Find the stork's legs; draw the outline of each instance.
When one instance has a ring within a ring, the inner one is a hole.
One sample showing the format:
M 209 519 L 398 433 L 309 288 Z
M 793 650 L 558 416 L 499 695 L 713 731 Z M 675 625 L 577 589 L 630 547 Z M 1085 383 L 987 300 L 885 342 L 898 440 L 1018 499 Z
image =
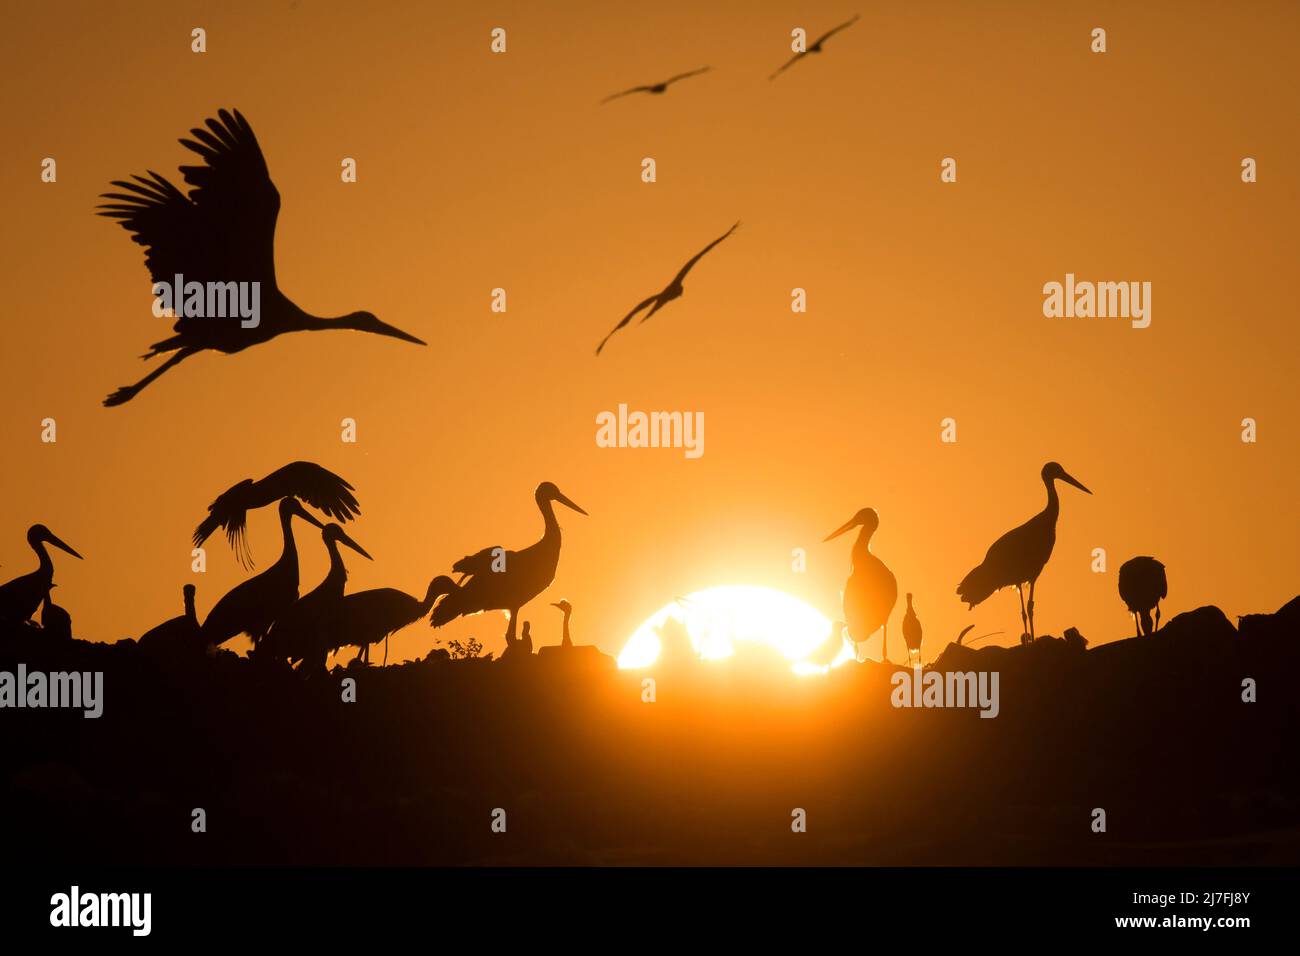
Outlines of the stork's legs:
M 130 400 L 140 391 L 166 372 L 182 361 L 200 350 L 194 347 L 187 347 L 177 351 L 157 368 L 133 385 L 121 387 L 105 399 L 103 404 L 108 407 L 120 405 Z
M 887 622 L 883 625 L 882 636 L 882 646 L 881 650 L 882 656 L 882 663 L 889 663 L 889 660 L 887 650 Z
M 1029 585 L 1028 615 L 1029 629 L 1029 635 L 1031 644 L 1035 639 L 1034 616 L 1034 599 L 1035 581 L 1031 581 Z
M 1025 644 L 1025 637 L 1028 633 L 1028 623 L 1022 586 L 1018 584 L 1016 587 L 1020 600 L 1022 620 L 1022 631 L 1021 642 Z
M 1142 635 L 1138 612 L 1132 612 L 1135 626 L 1135 637 L 1141 637 Z

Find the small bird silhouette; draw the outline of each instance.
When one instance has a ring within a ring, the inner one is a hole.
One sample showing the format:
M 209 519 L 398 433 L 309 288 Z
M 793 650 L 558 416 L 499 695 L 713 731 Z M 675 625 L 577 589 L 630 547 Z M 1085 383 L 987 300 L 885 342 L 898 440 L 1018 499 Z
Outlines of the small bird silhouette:
M 42 631 L 51 637 L 60 640 L 72 640 L 72 620 L 68 611 L 54 603 L 50 592 L 46 592 L 41 616 L 41 625 Z M 57 585 L 51 584 L 51 591 Z
M 1160 617 L 1159 601 L 1167 597 L 1167 583 L 1165 567 L 1161 562 L 1151 556 L 1138 556 L 1127 561 L 1120 567 L 1118 575 L 1118 590 L 1128 609 L 1132 613 L 1139 636 L 1149 636 L 1158 629 Z M 1154 625 L 1152 619 L 1152 608 L 1155 612 Z
M 707 72 L 711 67 L 706 66 L 698 69 L 677 75 L 658 83 L 633 87 L 618 93 L 613 94 L 601 100 L 601 105 L 610 101 L 636 93 L 643 92 L 653 94 L 663 94 L 671 83 Z
M 823 52 L 822 44 L 832 36 L 854 24 L 861 16 L 856 14 L 853 18 L 835 27 L 820 37 L 804 51 L 796 54 L 768 78 L 772 80 L 803 58 L 809 54 Z
M 563 615 L 562 638 L 561 647 L 570 649 L 573 645 L 571 638 L 570 627 L 570 621 L 572 613 L 572 604 L 566 599 L 562 599 L 558 602 L 555 602 L 550 605 L 561 611 Z
M 179 317 L 172 328 L 175 334 L 152 345 L 144 360 L 171 353 L 164 363 L 133 385 L 120 388 L 103 401 L 109 408 L 129 401 L 152 382 L 190 356 L 206 350 L 233 354 L 288 332 L 348 329 L 389 336 L 422 346 L 424 342 L 362 310 L 333 318 L 314 316 L 301 309 L 279 289 L 275 273 L 274 244 L 280 197 L 252 128 L 237 109 L 233 114 L 223 109 L 202 128 L 191 129 L 192 139 L 181 138 L 179 143 L 203 158 L 205 165 L 179 167 L 185 182 L 192 187 L 187 196 L 157 172 L 111 183 L 125 192 L 104 193 L 97 214 L 117 220 L 137 244 L 146 247 L 146 264 L 155 285 L 184 284 L 184 302 L 172 306 Z M 257 318 L 231 314 L 232 297 L 240 293 L 240 283 L 247 284 L 248 303 L 257 289 Z M 194 283 L 207 293 L 203 310 L 216 309 L 218 315 L 186 315 Z
M 198 650 L 201 646 L 199 638 L 201 629 L 197 620 L 195 605 L 196 587 L 192 584 L 184 584 L 183 589 L 183 599 L 184 613 L 161 623 L 152 628 L 141 636 L 138 641 L 139 647 L 151 650 L 155 649 L 163 651 L 178 650 Z
M 913 597 L 912 593 L 906 593 L 906 609 L 902 624 L 903 636 L 909 653 L 909 657 L 913 659 L 913 663 L 919 662 L 919 656 L 923 638 L 923 633 L 921 624 L 913 606 Z
M 599 355 L 612 335 L 627 325 L 636 314 L 650 306 L 649 310 L 641 319 L 641 323 L 646 321 L 666 304 L 682 296 L 684 292 L 683 281 L 686 275 L 701 258 L 716 246 L 731 235 L 739 225 L 738 220 L 727 232 L 710 243 L 686 263 L 668 285 L 660 292 L 648 297 L 633 308 L 602 340 L 595 351 Z
M 219 528 L 223 528 L 241 564 L 247 569 L 254 565 L 245 537 L 247 512 L 293 497 L 305 501 L 331 519 L 345 523 L 361 513 L 351 483 L 313 462 L 295 461 L 258 480 L 245 479 L 221 494 L 208 507 L 208 516 L 196 527 L 192 543 L 197 547 Z

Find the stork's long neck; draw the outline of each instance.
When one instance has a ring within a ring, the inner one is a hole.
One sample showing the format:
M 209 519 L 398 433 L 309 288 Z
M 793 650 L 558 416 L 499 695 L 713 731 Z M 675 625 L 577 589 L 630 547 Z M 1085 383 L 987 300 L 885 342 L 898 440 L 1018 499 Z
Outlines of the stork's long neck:
M 851 552 L 851 558 L 854 568 L 863 565 L 870 556 L 869 544 L 875 530 L 864 525 L 859 532 Z
M 1047 491 L 1047 504 L 1043 513 L 1050 515 L 1054 522 L 1059 512 L 1059 500 L 1055 480 L 1051 478 L 1044 479 Z
M 565 610 L 563 614 L 562 646 L 567 647 L 572 646 L 570 631 L 570 622 L 571 610 Z
M 38 556 L 39 564 L 38 572 L 45 576 L 52 578 L 53 572 L 53 562 L 51 557 L 44 542 L 39 540 L 32 543 L 32 547 Z
M 347 572 L 336 541 L 330 540 L 326 542 L 329 553 L 330 561 L 329 569 L 321 587 L 335 591 L 341 595 L 347 579 Z
M 292 514 L 281 514 L 281 521 L 283 544 L 282 553 L 277 565 L 291 568 L 296 579 L 298 567 L 298 557 L 291 524 L 292 520 Z
M 185 616 L 192 621 L 196 621 L 195 598 L 193 592 L 184 592 L 184 602 Z
M 558 546 L 561 534 L 560 527 L 554 511 L 554 503 L 548 499 L 540 499 L 536 501 L 544 519 L 544 528 L 543 541 L 552 542 Z

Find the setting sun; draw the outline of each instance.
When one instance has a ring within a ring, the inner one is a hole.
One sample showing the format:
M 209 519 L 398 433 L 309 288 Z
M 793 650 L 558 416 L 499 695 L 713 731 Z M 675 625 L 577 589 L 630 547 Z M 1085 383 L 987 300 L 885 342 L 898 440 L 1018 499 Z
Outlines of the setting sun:
M 671 602 L 646 620 L 628 640 L 618 658 L 618 666 L 625 669 L 649 666 L 658 659 L 661 648 L 661 633 L 674 622 L 684 628 L 693 649 L 704 660 L 716 660 L 733 656 L 738 642 L 748 642 L 769 647 L 791 662 L 800 673 L 826 670 L 804 660 L 828 639 L 831 623 L 823 614 L 797 598 L 772 588 L 742 585 L 728 585 L 708 588 Z M 852 654 L 847 645 L 833 660 L 833 666 L 851 658 Z

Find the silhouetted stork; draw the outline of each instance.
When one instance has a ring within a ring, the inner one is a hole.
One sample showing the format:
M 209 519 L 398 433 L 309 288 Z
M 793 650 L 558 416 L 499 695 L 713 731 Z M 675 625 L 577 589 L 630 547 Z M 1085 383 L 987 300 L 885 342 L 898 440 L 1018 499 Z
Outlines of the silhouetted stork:
M 794 64 L 808 55 L 823 52 L 822 44 L 835 34 L 849 27 L 859 19 L 860 15 L 856 15 L 851 19 L 838 25 L 817 39 L 802 52 L 797 53 L 792 57 L 770 76 L 768 80 L 773 80 L 779 75 Z
M 72 640 L 72 620 L 69 611 L 53 603 L 51 592 L 47 592 L 45 596 L 41 616 L 41 630 L 51 637 L 60 640 Z M 56 585 L 50 585 L 52 590 Z
M 726 233 L 714 240 L 687 262 L 665 288 L 659 292 L 646 298 L 632 309 L 601 341 L 595 351 L 598 357 L 612 335 L 627 325 L 636 314 L 649 307 L 649 311 L 644 314 L 640 321 L 645 322 L 662 307 L 684 294 L 684 280 L 687 274 L 702 257 L 733 233 L 740 223 L 738 220 Z
M 888 662 L 887 643 L 887 622 L 898 597 L 896 579 L 882 561 L 870 552 L 870 539 L 879 526 L 879 516 L 872 508 L 862 508 L 847 523 L 823 540 L 829 541 L 856 527 L 861 529 L 852 549 L 850 575 L 846 583 L 843 596 L 843 607 L 850 639 L 856 644 L 863 643 L 882 627 L 882 662 Z
M 330 625 L 343 599 L 347 578 L 347 571 L 338 546 L 343 544 L 369 560 L 373 560 L 364 548 L 344 532 L 339 524 L 329 523 L 322 531 L 322 538 L 329 555 L 329 569 L 320 584 L 287 608 L 276 618 L 258 649 L 259 656 L 307 660 L 313 656 L 312 651 L 322 629 Z
M 278 504 L 283 541 L 282 555 L 270 568 L 238 585 L 221 598 L 209 613 L 202 626 L 201 635 L 204 643 L 217 646 L 240 634 L 248 634 L 256 643 L 265 636 L 277 618 L 298 599 L 299 577 L 298 556 L 291 525 L 292 517 L 299 517 L 323 531 L 325 526 L 292 497 L 286 497 Z
M 1118 577 L 1118 590 L 1128 609 L 1132 613 L 1139 636 L 1149 636 L 1158 630 L 1160 615 L 1159 602 L 1167 596 L 1167 583 L 1165 567 L 1161 562 L 1151 556 L 1137 556 L 1120 566 Z M 1153 608 L 1155 612 L 1154 626 L 1151 613 Z
M 44 525 L 36 524 L 29 529 L 26 538 L 28 544 L 38 556 L 39 564 L 35 571 L 11 580 L 0 587 L 0 624 L 20 624 L 31 619 L 47 596 L 53 584 L 54 565 L 45 545 L 50 544 L 79 559 L 81 555 L 57 537 Z
M 710 67 L 706 66 L 692 71 L 676 75 L 664 81 L 652 84 L 636 86 L 606 97 L 601 101 L 601 105 L 612 100 L 640 92 L 652 94 L 662 94 L 667 91 L 668 86 L 680 80 L 692 77 L 708 71 Z
M 196 651 L 202 646 L 201 631 L 197 618 L 195 605 L 196 587 L 192 584 L 184 584 L 183 589 L 183 614 L 160 623 L 143 634 L 138 640 L 139 646 L 146 649 L 169 650 L 179 649 Z
M 906 601 L 906 609 L 902 624 L 902 629 L 905 642 L 908 649 L 910 662 L 914 664 L 919 662 L 919 657 L 923 639 L 923 633 L 921 624 L 913 606 L 913 596 L 910 592 L 905 595 Z
M 558 602 L 552 603 L 552 606 L 560 610 L 563 615 L 562 641 L 560 646 L 564 648 L 571 648 L 573 645 L 570 633 L 570 621 L 572 613 L 572 604 L 566 599 L 562 599 Z
M 117 220 L 146 251 L 146 264 L 154 283 L 171 287 L 177 282 L 201 284 L 208 307 L 215 307 L 218 286 L 227 317 L 183 314 L 184 301 L 176 311 L 175 335 L 153 344 L 144 359 L 172 353 L 162 365 L 133 385 L 120 388 L 105 400 L 106 407 L 125 403 L 162 374 L 204 349 L 232 354 L 289 332 L 344 328 L 383 335 L 422 345 L 426 343 L 362 310 L 333 318 L 316 317 L 301 309 L 278 289 L 274 258 L 274 238 L 280 198 L 255 135 L 243 115 L 222 110 L 202 128 L 191 129 L 192 139 L 181 138 L 180 143 L 203 158 L 205 165 L 179 167 L 186 183 L 193 187 L 187 195 L 156 172 L 112 184 L 125 192 L 104 193 L 98 214 Z M 260 303 L 255 326 L 225 306 L 226 297 L 239 284 L 258 283 Z
M 1015 586 L 1020 597 L 1022 612 L 1022 627 L 1027 628 L 1021 642 L 1034 640 L 1034 586 L 1051 555 L 1054 546 L 1059 504 L 1055 481 L 1062 480 L 1089 494 L 1089 490 L 1070 475 L 1056 462 L 1048 462 L 1041 470 L 1041 478 L 1046 487 L 1048 499 L 1044 509 L 1028 521 L 999 538 L 988 550 L 982 563 L 967 574 L 957 588 L 957 593 L 972 609 L 1002 587 Z M 1026 582 L 1030 586 L 1027 614 L 1022 587 Z
M 394 633 L 428 615 L 439 598 L 457 590 L 454 582 L 449 576 L 439 575 L 430 582 L 423 601 L 400 590 L 391 588 L 372 589 L 345 596 L 332 615 L 332 621 L 322 632 L 325 637 L 323 649 L 325 654 L 346 646 L 356 646 L 359 650 L 358 658 L 369 663 L 369 646 L 381 640 L 385 641 L 385 664 L 387 656 L 387 639 Z
M 460 616 L 491 610 L 504 610 L 510 612 L 506 636 L 507 647 L 512 647 L 519 610 L 548 587 L 555 577 L 561 546 L 561 531 L 552 503 L 558 502 L 584 515 L 586 511 L 563 494 L 556 485 L 548 481 L 539 485 L 535 492 L 535 501 L 544 519 L 544 533 L 539 541 L 517 552 L 492 546 L 462 558 L 453 565 L 453 571 L 462 576 L 458 588 L 436 607 L 431 616 L 431 626 L 439 627 Z
M 253 567 L 252 557 L 245 537 L 247 512 L 292 497 L 305 501 L 328 517 L 340 522 L 347 522 L 361 513 L 351 484 L 341 477 L 317 464 L 306 461 L 295 461 L 256 481 L 247 478 L 220 494 L 208 507 L 209 514 L 197 527 L 193 536 L 194 546 L 201 546 L 219 527 L 225 530 L 229 542 L 244 568 Z

